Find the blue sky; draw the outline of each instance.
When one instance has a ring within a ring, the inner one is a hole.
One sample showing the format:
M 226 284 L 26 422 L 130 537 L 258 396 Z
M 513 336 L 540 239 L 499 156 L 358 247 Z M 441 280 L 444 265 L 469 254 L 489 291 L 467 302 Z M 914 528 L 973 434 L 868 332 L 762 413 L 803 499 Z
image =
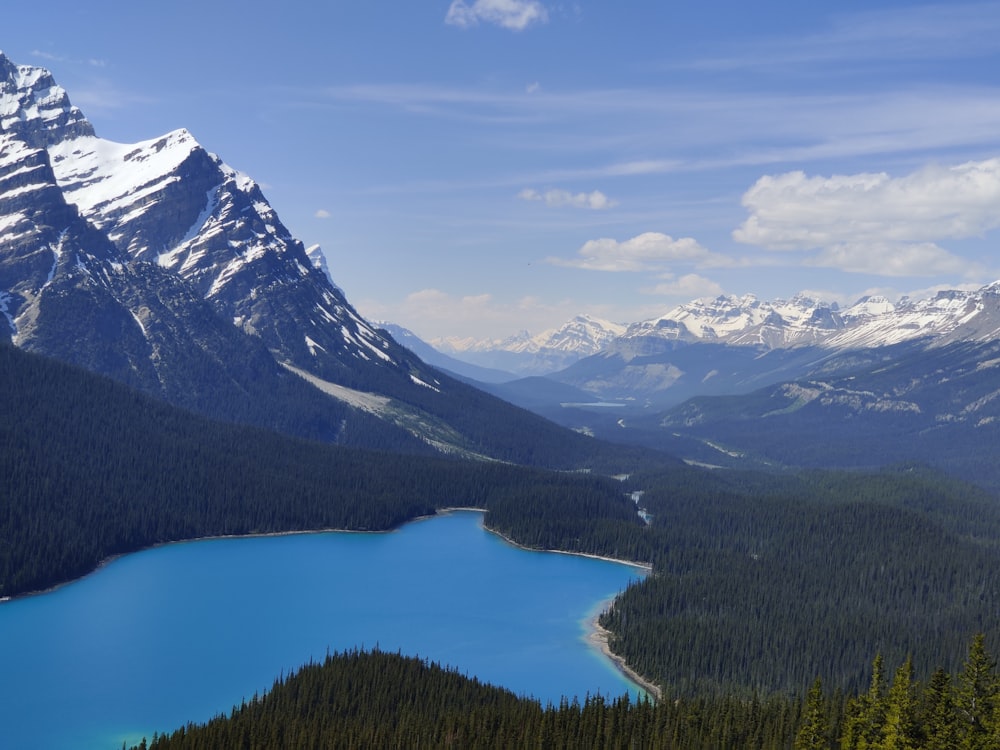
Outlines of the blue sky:
M 534 334 L 584 312 L 626 323 L 654 317 L 689 299 L 722 293 L 784 299 L 804 291 L 846 304 L 867 293 L 924 295 L 937 287 L 968 288 L 1000 279 L 1000 3 L 837 2 L 564 2 L 553 0 L 371 0 L 367 2 L 174 2 L 167 4 L 51 1 L 43 9 L 22 2 L 4 9 L 0 47 L 14 63 L 46 66 L 106 139 L 134 143 L 185 126 L 206 148 L 258 181 L 293 235 L 324 248 L 333 278 L 365 317 L 402 324 L 424 337 L 504 337 L 525 328 Z

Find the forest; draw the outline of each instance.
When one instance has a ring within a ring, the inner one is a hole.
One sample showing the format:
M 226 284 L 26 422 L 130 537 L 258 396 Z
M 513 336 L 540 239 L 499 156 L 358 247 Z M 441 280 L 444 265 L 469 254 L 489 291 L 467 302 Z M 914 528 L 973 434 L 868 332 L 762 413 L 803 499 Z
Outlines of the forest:
M 890 681 L 881 653 L 873 658 L 868 688 L 852 693 L 824 690 L 821 676 L 799 695 L 719 694 L 656 702 L 590 695 L 547 705 L 483 683 L 438 664 L 396 654 L 355 651 L 329 655 L 322 664 L 309 664 L 294 674 L 277 679 L 271 690 L 204 724 L 193 724 L 144 740 L 130 750 L 276 750 L 282 748 L 540 748 L 712 750 L 942 750 L 956 748 L 986 750 L 1000 746 L 1000 689 L 995 660 L 976 634 L 959 669 L 952 673 L 940 667 L 923 683 L 914 678 L 910 658 L 898 665 Z
M 551 471 L 498 462 L 460 460 L 344 447 L 286 437 L 263 429 L 211 421 L 152 399 L 104 378 L 0 346 L 0 410 L 0 477 L 0 597 L 42 590 L 88 573 L 104 559 L 165 542 L 202 537 L 322 529 L 386 530 L 443 508 L 472 505 L 492 511 L 507 534 L 521 541 L 523 518 L 549 524 L 545 542 L 604 553 L 613 551 L 617 527 L 640 529 L 642 524 L 619 481 L 592 473 Z
M 1000 581 L 1000 510 L 994 496 L 980 489 L 913 463 L 870 472 L 710 470 L 642 452 L 620 454 L 588 471 L 557 471 L 512 464 L 336 446 L 195 416 L 100 377 L 7 347 L 0 347 L 0 477 L 0 598 L 42 590 L 85 574 L 109 557 L 180 539 L 315 529 L 387 529 L 451 506 L 486 508 L 485 525 L 524 546 L 596 554 L 649 563 L 654 573 L 625 591 L 602 617 L 612 648 L 640 673 L 662 687 L 666 702 L 735 714 L 754 702 L 805 695 L 817 674 L 834 696 L 861 692 L 876 652 L 891 664 L 909 663 L 914 682 L 929 682 L 938 666 L 957 674 L 972 636 L 983 632 L 985 648 L 997 649 Z M 634 495 L 648 515 L 648 523 L 638 515 Z
M 879 651 L 896 663 L 913 653 L 915 673 L 926 678 L 939 663 L 953 669 L 960 663 L 969 637 L 983 631 L 996 648 L 1000 607 L 1000 514 L 991 494 L 917 466 L 901 466 L 877 472 L 857 473 L 814 471 L 786 474 L 726 472 L 707 473 L 684 469 L 630 477 L 629 486 L 644 488 L 641 501 L 651 516 L 653 575 L 625 590 L 601 621 L 614 635 L 610 645 L 638 671 L 661 685 L 667 695 L 687 695 L 722 690 L 799 691 L 818 673 L 832 686 L 854 690 L 863 684 L 870 655 Z

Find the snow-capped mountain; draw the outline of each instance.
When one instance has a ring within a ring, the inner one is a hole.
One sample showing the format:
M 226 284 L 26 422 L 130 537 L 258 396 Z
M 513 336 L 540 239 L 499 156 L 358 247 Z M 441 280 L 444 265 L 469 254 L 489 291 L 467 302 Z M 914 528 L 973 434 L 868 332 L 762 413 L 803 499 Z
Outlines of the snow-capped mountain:
M 740 345 L 759 345 L 770 348 L 816 343 L 843 328 L 844 324 L 836 306 L 802 295 L 796 296 L 789 300 L 763 301 L 752 295 L 737 297 L 724 295 L 714 298 L 699 299 L 673 308 L 663 316 L 631 325 L 624 334 L 625 338 L 655 337 L 686 342 L 704 341 Z
M 478 366 L 502 370 L 522 376 L 544 374 L 564 368 L 581 359 L 601 351 L 612 341 L 626 332 L 626 326 L 581 313 L 561 326 L 533 335 L 524 330 L 503 340 L 443 339 L 435 339 L 430 342 L 437 350 Z
M 0 54 L 0 340 L 106 374 L 184 406 L 226 418 L 252 421 L 328 440 L 413 449 L 421 447 L 514 460 L 527 455 L 525 433 L 541 436 L 554 427 L 441 374 L 360 316 L 332 280 L 317 249 L 308 249 L 286 229 L 254 180 L 207 152 L 186 129 L 131 145 L 102 140 L 47 70 L 15 64 Z M 501 435 L 491 426 L 499 421 L 512 427 Z
M 762 301 L 750 294 L 742 297 L 724 296 L 696 300 L 679 306 L 660 317 L 628 326 L 624 339 L 658 338 L 673 341 L 722 343 L 739 346 L 760 346 L 770 350 L 805 345 L 818 345 L 833 349 L 886 346 L 916 339 L 926 339 L 939 345 L 957 340 L 987 340 L 1000 336 L 1000 281 L 973 291 L 945 290 L 928 299 L 916 300 L 905 298 L 894 304 L 884 297 L 864 297 L 846 309 L 801 295 L 788 300 Z

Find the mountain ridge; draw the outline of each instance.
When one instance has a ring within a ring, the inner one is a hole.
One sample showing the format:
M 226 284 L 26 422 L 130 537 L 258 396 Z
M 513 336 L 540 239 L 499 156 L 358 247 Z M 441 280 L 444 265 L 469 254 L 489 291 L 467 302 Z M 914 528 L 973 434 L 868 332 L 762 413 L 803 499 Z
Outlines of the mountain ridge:
M 249 422 L 327 441 L 420 452 L 430 451 L 576 469 L 599 452 L 599 445 L 439 372 L 359 315 L 316 256 L 285 227 L 255 181 L 206 150 L 184 128 L 130 145 L 103 140 L 46 69 L 15 65 L 0 53 L 0 307 L 7 325 L 0 325 L 0 341 L 104 374 L 170 402 L 218 418 Z

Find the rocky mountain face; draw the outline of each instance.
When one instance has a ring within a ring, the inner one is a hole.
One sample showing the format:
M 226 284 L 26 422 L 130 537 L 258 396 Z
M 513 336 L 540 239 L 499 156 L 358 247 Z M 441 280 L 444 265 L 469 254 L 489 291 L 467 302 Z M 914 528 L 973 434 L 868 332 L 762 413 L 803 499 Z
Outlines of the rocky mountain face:
M 552 426 L 441 374 L 360 316 L 316 260 L 321 255 L 290 235 L 254 181 L 206 151 L 185 129 L 133 145 L 104 141 L 46 70 L 14 64 L 0 53 L 0 331 L 0 342 L 74 363 L 213 416 L 277 425 L 306 436 L 375 446 L 413 449 L 418 444 L 434 450 L 518 460 L 522 431 L 545 434 Z M 509 427 L 500 438 L 491 429 L 491 420 Z
M 11 338 L 18 346 L 54 354 L 55 341 L 68 341 L 64 327 L 44 324 L 43 310 L 55 315 L 55 305 L 46 301 L 87 293 L 94 308 L 104 310 L 103 330 L 117 357 L 129 360 L 116 364 L 96 356 L 93 346 L 72 348 L 90 353 L 90 365 L 105 361 L 100 370 L 119 376 L 131 369 L 141 384 L 155 390 L 156 379 L 175 376 L 175 359 L 164 355 L 164 346 L 188 347 L 183 338 L 197 332 L 201 348 L 221 359 L 227 349 L 220 340 L 241 341 L 236 349 L 261 349 L 280 361 L 346 384 L 362 383 L 370 366 L 401 371 L 410 383 L 420 379 L 420 361 L 367 324 L 281 223 L 255 183 L 205 150 L 183 129 L 143 143 L 126 145 L 103 141 L 46 70 L 14 64 L 0 56 L 0 123 L 2 142 L 3 278 L 0 282 Z

